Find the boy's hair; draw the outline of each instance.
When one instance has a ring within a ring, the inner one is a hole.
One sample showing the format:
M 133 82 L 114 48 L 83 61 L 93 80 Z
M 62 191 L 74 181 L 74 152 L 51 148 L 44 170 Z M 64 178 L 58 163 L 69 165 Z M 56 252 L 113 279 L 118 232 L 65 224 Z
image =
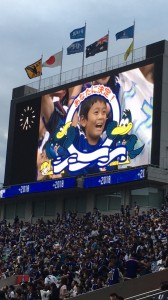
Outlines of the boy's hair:
M 99 102 L 103 102 L 106 103 L 106 102 L 105 98 L 99 95 L 92 95 L 82 102 L 80 109 L 79 115 L 80 117 L 82 116 L 86 119 L 88 119 L 88 115 L 89 111 L 93 104 L 99 101 Z

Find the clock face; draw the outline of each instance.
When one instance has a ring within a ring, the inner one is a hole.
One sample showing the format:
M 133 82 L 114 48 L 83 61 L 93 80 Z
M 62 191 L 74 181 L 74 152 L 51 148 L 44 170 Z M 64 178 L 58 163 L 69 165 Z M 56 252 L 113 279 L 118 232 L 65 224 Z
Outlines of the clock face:
M 22 114 L 21 112 L 20 120 L 19 118 L 21 128 L 26 131 L 32 128 L 33 125 L 35 121 L 35 112 L 33 108 L 33 107 L 28 105 L 25 109 L 24 107 Z

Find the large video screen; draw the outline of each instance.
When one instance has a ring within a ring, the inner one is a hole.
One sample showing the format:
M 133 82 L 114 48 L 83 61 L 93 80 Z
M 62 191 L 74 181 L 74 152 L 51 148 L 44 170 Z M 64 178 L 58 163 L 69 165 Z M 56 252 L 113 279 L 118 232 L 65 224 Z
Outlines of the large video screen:
M 154 64 L 150 64 L 124 72 L 117 74 L 110 74 L 107 76 L 67 88 L 42 96 L 41 101 L 39 136 L 37 154 L 37 181 L 47 179 L 93 174 L 129 167 L 133 167 L 150 164 L 151 158 L 152 122 L 154 85 L 153 75 L 154 69 Z
M 138 67 L 134 68 L 120 70 L 113 70 L 106 73 L 90 77 L 89 80 L 84 80 L 73 83 L 52 89 L 52 94 L 49 89 L 40 96 L 34 95 L 12 100 L 11 105 L 9 129 L 5 176 L 5 185 L 10 185 L 49 180 L 80 176 L 98 175 L 122 169 L 147 165 L 151 163 L 151 157 L 153 118 L 154 72 L 155 65 L 154 63 L 146 65 L 138 64 Z

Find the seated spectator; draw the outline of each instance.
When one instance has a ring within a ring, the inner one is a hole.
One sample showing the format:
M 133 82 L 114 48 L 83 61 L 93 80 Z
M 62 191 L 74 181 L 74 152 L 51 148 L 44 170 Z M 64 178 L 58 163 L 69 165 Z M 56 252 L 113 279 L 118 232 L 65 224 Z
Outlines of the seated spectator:
M 44 288 L 40 289 L 40 293 L 41 297 L 42 300 L 49 300 L 50 292 L 51 294 L 50 289 L 50 285 L 49 284 L 47 285 L 45 284 Z
M 0 290 L 0 300 L 6 300 L 7 299 L 4 291 L 2 290 Z
M 62 277 L 61 280 L 60 289 L 59 296 L 60 300 L 65 300 L 63 299 L 68 298 L 68 291 L 67 286 L 68 282 L 67 277 Z
M 109 300 L 118 300 L 119 299 L 119 295 L 116 293 L 111 293 L 109 296 Z
M 52 273 L 51 275 L 51 271 L 50 273 L 48 269 L 45 269 L 45 275 L 44 284 L 48 286 L 49 284 L 54 283 L 57 285 L 58 281 L 57 283 L 57 279 Z
M 12 285 L 10 285 L 8 291 L 8 298 L 11 299 L 15 299 L 16 295 L 15 291 L 15 287 Z
M 37 293 L 36 295 L 35 285 L 33 283 L 29 282 L 28 284 L 27 282 L 27 300 L 37 300 Z
M 140 270 L 140 264 L 138 260 L 136 259 L 136 255 L 137 254 L 133 253 L 132 254 L 128 260 L 127 261 L 125 265 L 126 270 L 125 272 L 125 276 L 130 279 L 132 278 L 136 278 L 138 274 L 138 273 Z
M 17 288 L 19 289 L 16 289 L 15 294 L 16 294 L 15 299 L 18 300 L 23 300 L 22 295 L 21 289 Z
M 155 296 L 154 300 L 167 300 L 168 298 L 168 281 L 163 281 L 162 283 L 161 281 L 160 288 L 161 293 L 159 295 Z
M 50 285 L 50 289 L 49 300 L 59 300 L 59 289 L 53 281 Z

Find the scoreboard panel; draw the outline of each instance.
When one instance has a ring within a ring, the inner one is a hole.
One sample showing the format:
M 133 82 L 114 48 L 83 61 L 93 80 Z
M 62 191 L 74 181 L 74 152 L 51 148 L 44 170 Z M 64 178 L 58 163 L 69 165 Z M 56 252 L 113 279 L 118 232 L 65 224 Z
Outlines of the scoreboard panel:
M 115 70 L 97 75 L 50 90 L 46 90 L 40 94 L 37 93 L 29 96 L 12 99 L 11 105 L 4 186 L 8 186 L 47 181 L 60 180 L 68 178 L 88 177 L 92 175 L 101 177 L 108 173 L 125 170 L 151 164 L 159 162 L 159 139 L 158 132 L 160 125 L 159 112 L 155 113 L 155 105 L 159 107 L 162 99 L 155 99 L 155 94 L 159 95 L 161 86 L 157 84 L 159 74 L 155 74 L 159 69 L 160 61 L 154 60 L 144 61 Z M 89 187 L 86 179 L 84 187 Z M 158 123 L 156 128 L 155 124 L 156 118 Z

